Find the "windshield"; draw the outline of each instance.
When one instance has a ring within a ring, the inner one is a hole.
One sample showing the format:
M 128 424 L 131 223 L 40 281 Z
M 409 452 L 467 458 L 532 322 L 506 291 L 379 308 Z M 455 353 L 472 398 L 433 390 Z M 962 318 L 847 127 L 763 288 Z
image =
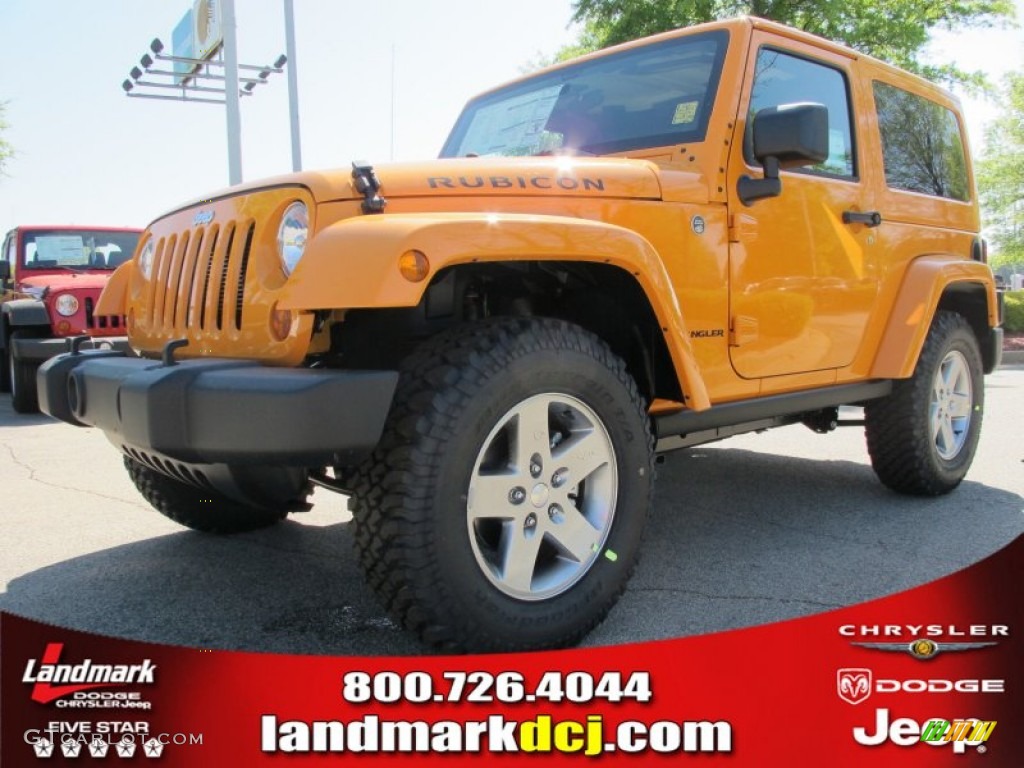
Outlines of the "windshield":
M 566 153 L 600 154 L 703 140 L 714 99 L 728 35 L 722 30 L 652 44 L 566 67 L 479 97 L 467 105 L 441 153 L 441 157 L 489 156 L 524 156 Z
M 26 270 L 63 268 L 82 269 L 114 269 L 133 255 L 140 233 L 120 231 L 62 230 L 51 231 L 31 231 L 23 233 L 23 265 Z

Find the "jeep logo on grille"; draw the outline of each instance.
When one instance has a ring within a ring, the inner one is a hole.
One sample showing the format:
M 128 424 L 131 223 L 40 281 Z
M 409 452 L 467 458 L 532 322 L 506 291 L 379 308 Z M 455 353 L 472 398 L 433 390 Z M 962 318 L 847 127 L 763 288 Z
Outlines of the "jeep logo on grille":
M 199 226 L 209 224 L 214 218 L 214 211 L 210 210 L 205 211 L 200 211 L 196 213 L 193 219 L 193 226 Z

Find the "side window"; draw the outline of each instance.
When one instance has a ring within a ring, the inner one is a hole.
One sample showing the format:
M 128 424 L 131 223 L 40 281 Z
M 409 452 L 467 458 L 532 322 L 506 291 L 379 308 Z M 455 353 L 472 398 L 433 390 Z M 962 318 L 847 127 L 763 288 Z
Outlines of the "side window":
M 811 171 L 844 177 L 852 177 L 856 174 L 854 146 L 851 127 L 849 92 L 844 74 L 835 68 L 768 48 L 762 48 L 758 53 L 747 126 L 747 147 L 751 147 L 749 135 L 753 117 L 761 108 L 805 102 L 820 103 L 828 108 L 830 156 L 822 163 L 811 167 Z M 748 150 L 747 161 L 754 159 Z
M 958 120 L 952 111 L 919 95 L 876 81 L 873 86 L 882 144 L 884 170 L 888 187 L 964 201 L 970 197 L 964 149 Z

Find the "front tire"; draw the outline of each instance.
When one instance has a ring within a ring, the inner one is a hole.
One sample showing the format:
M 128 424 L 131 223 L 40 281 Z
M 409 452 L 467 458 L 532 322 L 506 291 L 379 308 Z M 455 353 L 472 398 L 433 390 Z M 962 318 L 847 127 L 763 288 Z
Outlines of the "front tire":
M 8 357 L 10 353 L 10 341 L 8 337 L 6 346 L 0 350 L 0 393 L 6 393 L 10 391 L 10 366 Z M 2 332 L 2 326 L 0 326 L 0 332 Z
M 653 445 L 644 403 L 622 361 L 597 337 L 569 323 L 544 319 L 505 319 L 454 329 L 430 340 L 406 362 L 383 438 L 371 458 L 351 474 L 356 550 L 367 578 L 385 605 L 425 642 L 447 651 L 519 651 L 573 645 L 602 620 L 621 594 L 635 566 L 653 487 Z
M 21 338 L 38 338 L 38 335 L 26 330 L 19 330 L 13 332 L 10 338 L 7 354 L 8 372 L 13 409 L 18 413 L 25 414 L 33 414 L 39 412 L 36 378 L 36 374 L 39 367 L 38 363 L 22 360 L 15 357 L 13 353 L 14 340 Z
M 180 525 L 205 533 L 230 534 L 260 529 L 276 524 L 285 518 L 289 511 L 285 508 L 266 509 L 240 503 L 214 490 L 204 490 L 173 479 L 158 472 L 125 455 L 124 464 L 132 481 L 142 496 L 159 512 Z
M 873 468 L 884 485 L 900 493 L 931 496 L 948 493 L 960 484 L 972 463 L 980 434 L 984 397 L 982 360 L 977 340 L 969 324 L 960 314 L 941 310 L 936 315 L 911 379 L 896 381 L 891 395 L 865 406 L 866 437 Z

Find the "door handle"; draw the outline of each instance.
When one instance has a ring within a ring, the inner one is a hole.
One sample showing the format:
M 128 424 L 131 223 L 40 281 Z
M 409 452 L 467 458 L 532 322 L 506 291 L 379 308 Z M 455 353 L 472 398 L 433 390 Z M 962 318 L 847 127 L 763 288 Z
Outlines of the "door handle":
M 878 227 L 882 222 L 882 217 L 880 213 L 876 211 L 865 212 L 853 211 L 844 211 L 842 215 L 842 221 L 846 224 L 856 223 L 863 224 L 870 228 Z

